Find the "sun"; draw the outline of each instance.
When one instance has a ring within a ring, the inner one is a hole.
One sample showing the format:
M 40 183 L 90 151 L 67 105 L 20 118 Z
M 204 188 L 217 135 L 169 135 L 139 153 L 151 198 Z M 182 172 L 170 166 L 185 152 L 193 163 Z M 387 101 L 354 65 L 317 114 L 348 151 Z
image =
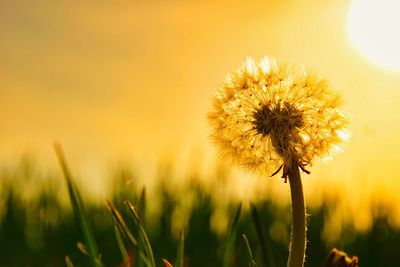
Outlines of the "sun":
M 364 56 L 377 65 L 390 70 L 400 71 L 400 35 L 399 31 L 400 25 L 400 1 L 394 0 L 353 0 L 350 7 L 347 24 L 348 28 L 348 33 L 351 40 Z

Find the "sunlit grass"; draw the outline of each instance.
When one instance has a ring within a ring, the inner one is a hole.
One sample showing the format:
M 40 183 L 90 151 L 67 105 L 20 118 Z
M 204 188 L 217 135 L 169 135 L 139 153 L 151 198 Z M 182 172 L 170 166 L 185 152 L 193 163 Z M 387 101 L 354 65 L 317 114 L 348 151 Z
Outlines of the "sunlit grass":
M 98 250 L 97 245 L 95 240 L 90 226 L 88 220 L 84 205 L 81 197 L 66 163 L 62 149 L 60 143 L 55 143 L 54 147 L 64 175 L 66 181 L 71 203 L 76 219 L 80 227 L 90 258 L 91 265 L 94 267 L 99 267 L 103 266 L 99 257 L 100 256 Z
M 62 173 L 59 168 L 55 173 L 35 167 L 36 161 L 32 158 L 14 167 L 3 167 L 1 173 L 2 181 L 2 218 L 0 230 L 1 247 L 0 254 L 0 264 L 7 266 L 65 266 L 65 255 L 76 266 L 87 266 L 89 258 L 81 253 L 75 245 L 83 239 L 79 227 L 69 207 L 68 193 Z M 228 235 L 227 231 L 237 211 L 238 201 L 235 197 L 221 207 L 210 190 L 201 183 L 192 183 L 177 190 L 171 190 L 171 186 L 165 186 L 161 183 L 154 189 L 148 188 L 144 191 L 139 180 L 125 182 L 138 174 L 136 170 L 123 167 L 110 174 L 115 181 L 113 194 L 108 197 L 118 211 L 135 239 L 138 237 L 133 218 L 123 201 L 128 200 L 136 207 L 147 233 L 153 249 L 156 266 L 164 266 L 161 259 L 166 259 L 175 267 L 180 241 L 180 229 L 176 230 L 173 222 L 183 198 L 191 200 L 187 223 L 184 227 L 184 262 L 190 266 L 222 266 Z M 341 200 L 330 197 L 321 200 L 320 205 L 310 207 L 312 214 L 309 218 L 308 231 L 313 242 L 308 245 L 308 256 L 306 266 L 320 266 L 333 245 L 351 254 L 360 256 L 362 266 L 397 266 L 396 249 L 400 243 L 400 233 L 388 216 L 390 208 L 384 204 L 367 206 L 374 210 L 379 210 L 372 219 L 370 230 L 359 232 L 352 224 L 346 223 L 341 224 L 340 232 L 333 232 L 336 241 L 326 240 L 329 234 L 324 228 L 335 218 L 334 212 Z M 234 250 L 243 267 L 249 264 L 248 249 L 242 238 L 243 233 L 247 236 L 254 259 L 259 266 L 283 266 L 285 262 L 290 222 L 288 216 L 288 202 L 282 202 L 278 197 L 278 201 L 271 199 L 255 201 L 251 207 L 247 199 L 243 201 Z M 88 220 L 94 235 L 102 261 L 107 266 L 114 266 L 127 261 L 137 261 L 131 256 L 137 254 L 136 248 L 122 230 L 117 228 L 121 235 L 120 242 L 115 233 L 116 220 L 114 215 L 109 213 L 102 199 L 99 203 L 85 196 L 86 188 L 79 187 L 88 216 Z M 29 198 L 20 193 L 24 188 L 25 181 L 39 181 L 42 173 L 48 173 L 50 183 L 42 183 Z M 163 178 L 159 180 L 174 181 L 177 174 L 172 164 L 167 173 L 164 166 L 158 172 Z M 226 217 L 228 227 L 223 231 L 215 232 L 210 223 L 213 217 L 214 224 Z M 228 173 L 219 167 L 213 176 L 221 178 Z M 213 186 L 223 192 L 224 184 L 223 179 Z M 70 165 L 71 172 L 76 173 L 75 165 Z M 92 179 L 78 174 L 79 179 Z M 158 203 L 156 211 L 152 210 L 154 203 Z M 192 194 L 189 199 L 184 194 Z M 125 251 L 121 250 L 121 245 L 125 246 Z M 20 251 L 26 251 L 21 257 Z M 63 196 L 67 196 L 67 204 Z

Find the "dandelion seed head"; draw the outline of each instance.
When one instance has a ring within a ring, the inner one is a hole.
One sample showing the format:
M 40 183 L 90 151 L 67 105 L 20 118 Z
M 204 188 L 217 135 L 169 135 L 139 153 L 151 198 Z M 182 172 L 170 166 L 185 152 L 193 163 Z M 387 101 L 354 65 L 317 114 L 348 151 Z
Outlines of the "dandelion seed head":
M 222 155 L 230 158 L 239 165 L 263 174 L 270 174 L 283 165 L 290 168 L 291 162 L 296 162 L 301 166 L 311 165 L 317 159 L 327 159 L 341 150 L 341 145 L 350 136 L 347 130 L 348 122 L 348 115 L 339 109 L 341 102 L 341 96 L 329 87 L 328 83 L 314 75 L 305 73 L 304 69 L 277 63 L 275 59 L 264 58 L 258 63 L 251 58 L 247 58 L 246 62 L 234 73 L 227 76 L 224 82 L 215 91 L 212 110 L 208 114 L 208 120 L 212 130 L 211 139 L 219 148 Z

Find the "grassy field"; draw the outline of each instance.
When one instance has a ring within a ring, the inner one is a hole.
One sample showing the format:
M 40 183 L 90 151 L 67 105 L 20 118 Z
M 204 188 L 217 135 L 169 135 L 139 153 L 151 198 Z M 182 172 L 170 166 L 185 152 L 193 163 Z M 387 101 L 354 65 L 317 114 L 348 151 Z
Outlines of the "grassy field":
M 66 255 L 74 266 L 92 266 L 90 253 L 101 254 L 101 264 L 105 266 L 146 266 L 140 255 L 150 261 L 149 251 L 139 227 L 143 227 L 148 236 L 154 256 L 154 265 L 150 262 L 148 266 L 164 266 L 162 259 L 166 259 L 175 266 L 261 266 L 277 267 L 286 265 L 290 226 L 287 216 L 290 212 L 290 206 L 279 207 L 272 201 L 264 201 L 251 206 L 247 203 L 232 203 L 227 207 L 228 225 L 227 231 L 218 234 L 211 226 L 210 220 L 215 220 L 215 206 L 211 197 L 195 184 L 190 189 L 193 201 L 187 225 L 181 231 L 174 226 L 174 214 L 179 203 L 180 196 L 172 194 L 160 184 L 157 190 L 158 200 L 147 195 L 145 189 L 132 185 L 128 187 L 123 183 L 123 176 L 115 185 L 115 191 L 110 201 L 115 209 L 102 203 L 87 201 L 80 203 L 79 191 L 71 177 L 67 177 L 73 209 L 69 208 L 71 203 L 62 203 L 59 196 L 66 193 L 67 188 L 59 186 L 44 185 L 39 194 L 27 202 L 21 194 L 23 187 L 36 176 L 29 167 L 20 166 L 12 171 L 2 171 L 2 215 L 0 231 L 0 266 L 66 266 Z M 343 226 L 341 237 L 336 246 L 351 255 L 359 256 L 361 266 L 395 267 L 400 265 L 397 253 L 400 246 L 400 230 L 392 228 L 386 217 L 376 217 L 370 231 L 362 234 L 358 233 L 350 227 Z M 306 266 L 322 266 L 325 258 L 332 247 L 327 246 L 321 234 L 332 203 L 325 202 L 318 209 L 310 211 L 311 215 L 308 220 L 308 238 Z M 156 201 L 161 204 L 156 215 L 151 211 L 152 201 Z M 125 201 L 132 203 L 137 214 L 132 214 Z M 121 217 L 126 224 L 126 228 L 121 226 Z M 131 237 L 137 241 L 137 247 L 133 243 Z M 59 174 L 61 182 L 62 175 L 61 170 Z M 178 265 L 182 259 L 184 265 Z M 251 265 L 253 260 L 258 265 Z

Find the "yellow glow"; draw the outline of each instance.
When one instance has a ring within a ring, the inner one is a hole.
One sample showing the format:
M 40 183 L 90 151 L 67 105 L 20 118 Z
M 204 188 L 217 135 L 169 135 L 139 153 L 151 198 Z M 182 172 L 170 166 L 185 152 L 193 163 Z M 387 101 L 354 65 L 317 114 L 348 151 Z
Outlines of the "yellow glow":
M 400 70 L 400 36 L 398 33 L 398 28 L 400 24 L 400 18 L 399 14 L 400 6 L 400 2 L 395 0 L 354 0 L 350 8 L 348 19 L 348 32 L 352 41 L 361 52 L 365 56 L 374 63 L 382 67 L 393 70 Z
M 391 38 L 390 29 L 396 30 L 400 23 L 392 23 L 382 31 L 381 17 L 395 19 L 396 8 L 378 11 L 391 4 L 385 0 L 380 2 L 369 17 L 365 14 L 362 20 L 356 16 L 368 2 L 306 0 L 302 1 L 250 1 L 92 1 L 2 0 L 0 14 L 0 174 L 3 166 L 13 166 L 19 162 L 21 154 L 26 153 L 35 157 L 43 168 L 54 168 L 59 174 L 59 167 L 52 150 L 52 142 L 56 139 L 62 142 L 70 164 L 77 176 L 85 197 L 97 197 L 102 202 L 105 193 L 113 190 L 115 182 L 109 168 L 121 162 L 133 168 L 140 184 L 149 188 L 149 198 L 156 199 L 158 180 L 154 178 L 159 170 L 161 174 L 170 170 L 170 165 L 180 170 L 175 179 L 190 182 L 185 173 L 193 166 L 205 175 L 195 175 L 204 181 L 202 185 L 225 205 L 228 199 L 243 202 L 271 197 L 283 208 L 289 201 L 288 186 L 277 179 L 247 175 L 227 164 L 226 171 L 213 172 L 217 154 L 208 139 L 209 129 L 204 116 L 209 109 L 212 94 L 226 74 L 232 72 L 248 55 L 257 58 L 267 55 L 289 63 L 304 64 L 305 68 L 328 80 L 332 87 L 343 93 L 345 110 L 351 113 L 351 138 L 343 152 L 330 161 L 316 164 L 311 168 L 312 174 L 303 178 L 308 207 L 318 206 L 326 199 L 331 199 L 335 210 L 330 214 L 332 222 L 324 231 L 331 239 L 338 236 L 338 223 L 356 224 L 357 230 L 364 230 L 370 223 L 373 209 L 365 205 L 388 204 L 389 208 L 377 210 L 388 215 L 392 224 L 400 227 L 400 126 L 397 122 L 400 118 L 400 75 L 371 68 L 349 45 L 346 34 L 349 3 L 353 3 L 349 22 L 355 19 L 353 30 L 358 25 L 368 30 L 358 31 L 383 42 L 382 34 Z M 379 48 L 399 64 L 399 56 L 395 43 L 389 43 L 389 48 L 383 45 Z M 43 182 L 34 178 L 19 189 L 31 190 Z M 186 206 L 176 216 L 177 228 L 186 220 Z M 223 229 L 225 223 L 216 215 L 214 222 Z M 192 150 L 199 157 L 188 162 Z M 158 167 L 159 160 L 166 160 L 169 164 Z M 0 195 L 5 190 L 0 185 Z M 226 173 L 223 180 L 220 173 Z M 44 180 L 48 176 L 40 174 Z

